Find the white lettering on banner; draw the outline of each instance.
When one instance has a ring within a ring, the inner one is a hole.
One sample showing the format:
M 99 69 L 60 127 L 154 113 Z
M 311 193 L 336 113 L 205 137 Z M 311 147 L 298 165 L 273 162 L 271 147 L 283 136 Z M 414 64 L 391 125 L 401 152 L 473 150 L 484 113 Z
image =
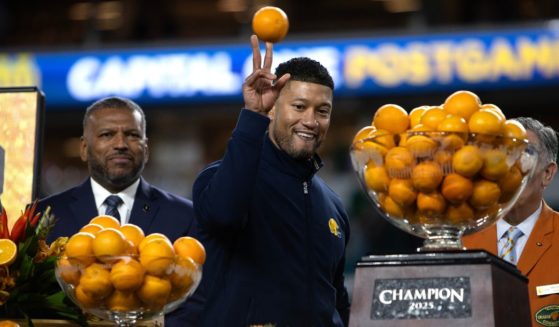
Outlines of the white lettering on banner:
M 91 100 L 110 95 L 119 95 L 132 98 L 136 98 L 147 92 L 151 97 L 158 98 L 166 96 L 175 97 L 192 96 L 198 93 L 209 96 L 214 95 L 234 95 L 239 93 L 241 88 L 241 76 L 233 72 L 231 58 L 226 52 L 218 52 L 211 55 L 206 53 L 184 54 L 136 55 L 127 57 L 117 56 L 111 56 L 104 60 L 94 57 L 84 57 L 75 62 L 70 69 L 67 79 L 67 85 L 70 95 L 78 100 L 83 101 Z
M 339 68 L 341 60 L 342 60 L 340 51 L 336 47 L 319 46 L 318 47 L 282 49 L 278 50 L 274 49 L 273 60 L 273 66 L 271 70 L 273 73 L 279 64 L 295 57 L 308 57 L 321 63 L 329 72 L 334 82 L 336 89 L 342 82 L 342 75 Z M 243 76 L 248 76 L 252 71 L 252 55 L 248 55 L 244 62 L 243 69 Z
M 427 290 L 423 289 L 389 289 L 381 291 L 379 295 L 379 301 L 383 304 L 388 305 L 395 301 L 407 301 L 430 300 L 443 300 L 445 301 L 450 300 L 451 303 L 464 301 L 464 288 L 457 289 L 445 288 L 428 288 Z

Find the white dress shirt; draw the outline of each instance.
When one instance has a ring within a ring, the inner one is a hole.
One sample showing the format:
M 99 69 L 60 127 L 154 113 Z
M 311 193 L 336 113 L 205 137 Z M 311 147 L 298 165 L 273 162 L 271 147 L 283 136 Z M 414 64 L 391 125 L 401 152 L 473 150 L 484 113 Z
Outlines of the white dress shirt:
M 518 262 L 523 250 L 539 216 L 542 210 L 542 203 L 540 203 L 538 209 L 522 222 L 516 226 L 516 227 L 522 231 L 523 235 L 518 238 L 515 245 L 516 257 Z M 501 248 L 507 241 L 507 239 L 502 237 L 505 233 L 512 225 L 511 225 L 503 219 L 499 219 L 496 224 L 497 230 L 498 248 Z
M 113 195 L 117 195 L 124 201 L 118 208 L 120 216 L 120 220 L 121 225 L 128 223 L 130 217 L 134 202 L 136 192 L 140 182 L 140 179 L 136 180 L 135 182 L 125 189 L 118 193 L 114 194 L 111 193 L 90 177 L 93 194 L 95 199 L 96 205 L 99 215 L 104 215 L 106 210 L 107 206 L 104 202 L 108 196 Z

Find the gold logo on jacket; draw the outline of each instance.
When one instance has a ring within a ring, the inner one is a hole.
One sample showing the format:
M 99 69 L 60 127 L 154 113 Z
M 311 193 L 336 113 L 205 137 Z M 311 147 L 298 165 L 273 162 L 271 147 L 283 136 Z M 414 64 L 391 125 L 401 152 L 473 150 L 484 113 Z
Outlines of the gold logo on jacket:
M 336 237 L 341 238 L 341 233 L 339 229 L 339 227 L 336 221 L 332 218 L 330 218 L 328 222 L 328 225 L 331 233 L 336 236 Z

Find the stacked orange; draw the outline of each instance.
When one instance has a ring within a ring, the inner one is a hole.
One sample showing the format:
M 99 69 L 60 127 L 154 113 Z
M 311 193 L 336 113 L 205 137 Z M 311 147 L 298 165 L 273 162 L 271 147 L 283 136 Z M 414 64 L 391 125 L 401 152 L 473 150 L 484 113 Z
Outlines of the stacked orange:
M 408 112 L 398 105 L 392 104 L 383 105 L 376 111 L 371 125 L 363 127 L 354 137 L 353 150 L 357 160 L 366 163 L 362 175 L 367 189 L 374 194 L 382 210 L 391 218 L 407 218 L 411 222 L 432 223 L 465 224 L 495 212 L 516 193 L 526 172 L 521 169 L 519 159 L 526 142 L 526 129 L 515 120 L 507 120 L 502 111 L 495 105 L 482 103 L 477 95 L 469 91 L 457 91 L 449 96 L 441 106 L 420 106 Z
M 92 308 L 126 312 L 133 310 L 158 312 L 167 304 L 185 297 L 199 281 L 201 268 L 205 260 L 205 250 L 202 244 L 192 237 L 180 237 L 172 243 L 165 235 L 157 233 L 145 235 L 141 228 L 132 224 L 120 225 L 118 220 L 110 216 L 96 216 L 78 232 L 69 238 L 64 251 L 57 264 L 57 274 L 68 286 L 74 297 L 83 308 Z

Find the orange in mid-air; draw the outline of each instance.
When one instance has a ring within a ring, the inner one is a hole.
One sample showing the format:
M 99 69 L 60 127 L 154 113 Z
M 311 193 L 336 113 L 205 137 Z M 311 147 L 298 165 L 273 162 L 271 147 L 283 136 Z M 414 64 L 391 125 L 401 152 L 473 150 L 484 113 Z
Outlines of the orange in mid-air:
M 253 15 L 252 26 L 254 32 L 258 37 L 262 41 L 275 43 L 281 41 L 287 34 L 289 27 L 289 21 L 285 12 L 280 8 L 272 6 L 265 6 L 260 9 Z

